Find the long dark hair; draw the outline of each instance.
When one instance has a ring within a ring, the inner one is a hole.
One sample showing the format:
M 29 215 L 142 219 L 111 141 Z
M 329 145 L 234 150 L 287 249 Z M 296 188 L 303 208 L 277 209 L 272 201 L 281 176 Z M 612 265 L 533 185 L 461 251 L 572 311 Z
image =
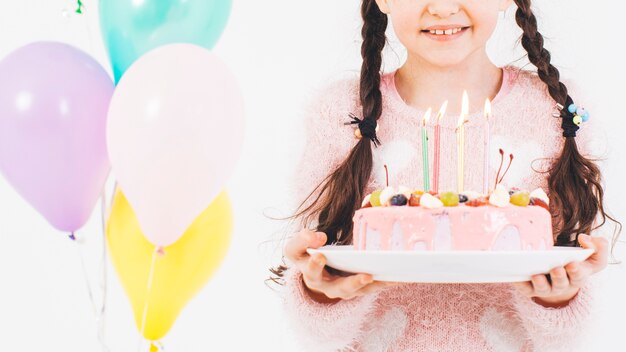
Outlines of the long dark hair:
M 581 155 L 574 136 L 566 136 L 560 156 L 555 159 L 548 172 L 548 185 L 555 238 L 555 245 L 560 246 L 578 246 L 578 234 L 583 233 L 589 234 L 593 230 L 605 224 L 608 218 L 617 224 L 618 234 L 622 225 L 605 212 L 603 203 L 604 195 L 600 171 L 595 162 Z M 549 94 L 558 104 L 565 105 L 572 100 L 568 96 L 568 89 L 560 80 L 560 73 L 551 63 L 551 57 L 549 51 L 544 48 L 543 36 L 537 31 L 537 20 L 531 9 L 531 0 L 514 0 L 518 8 L 516 12 L 516 21 L 523 31 L 521 42 L 528 55 L 529 61 L 537 67 L 538 76 L 547 86 Z M 596 225 L 596 219 L 599 215 L 601 221 Z M 561 114 L 567 114 L 564 109 Z
M 580 154 L 574 137 L 568 133 L 559 156 L 552 163 L 547 175 L 555 242 L 557 246 L 578 246 L 578 234 L 588 233 L 601 226 L 609 219 L 617 224 L 617 234 L 621 229 L 621 224 L 605 212 L 603 204 L 604 193 L 600 170 L 594 162 Z M 372 141 L 362 137 L 343 162 L 310 193 L 293 217 L 302 219 L 302 223 L 307 225 L 317 218 L 316 230 L 327 234 L 327 244 L 347 245 L 352 243 L 352 216 L 359 207 L 372 171 Z M 363 60 L 361 70 L 359 94 L 363 109 L 363 118 L 378 120 L 382 111 L 382 99 L 380 87 L 382 52 L 386 42 L 387 15 L 381 12 L 375 0 L 362 0 L 361 12 L 363 20 L 361 54 Z M 537 28 L 537 20 L 531 9 L 531 0 L 514 0 L 517 6 L 516 21 L 523 31 L 521 42 L 528 55 L 529 61 L 536 67 L 539 78 L 545 83 L 552 98 L 564 107 L 569 100 L 567 87 L 560 81 L 559 71 L 552 65 L 549 51 L 544 48 L 544 40 Z M 269 269 L 280 277 L 286 266 Z M 567 107 L 561 112 L 565 118 Z M 312 198 L 310 205 L 304 206 Z M 597 216 L 600 221 L 596 224 Z

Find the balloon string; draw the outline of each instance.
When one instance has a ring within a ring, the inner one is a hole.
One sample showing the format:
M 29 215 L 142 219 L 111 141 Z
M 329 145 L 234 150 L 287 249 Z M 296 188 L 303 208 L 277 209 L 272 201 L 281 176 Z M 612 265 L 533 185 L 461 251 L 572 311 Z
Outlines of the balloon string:
M 102 275 L 100 285 L 102 293 L 102 303 L 98 318 L 97 319 L 97 331 L 98 339 L 104 352 L 108 352 L 109 350 L 105 342 L 104 329 L 105 331 L 105 317 L 107 294 L 107 277 L 107 260 L 106 225 L 108 211 L 107 213 L 108 206 L 107 206 L 105 186 L 103 186 L 101 193 L 101 215 L 102 237 L 102 244 L 101 263 Z
M 158 253 L 158 246 L 153 252 L 152 257 L 148 280 L 146 296 L 143 309 L 141 325 L 140 330 L 140 336 L 143 337 L 145 329 L 147 314 L 149 306 L 149 299 L 151 291 L 153 279 L 156 257 Z M 155 345 L 152 342 L 151 346 Z M 151 351 L 152 351 L 152 347 L 151 347 Z
M 115 196 L 115 195 L 117 188 L 117 181 L 115 181 L 113 188 L 113 189 L 111 192 L 111 197 L 110 195 L 111 203 L 113 203 Z M 107 208 L 107 212 L 105 214 L 105 219 L 106 217 L 107 221 L 110 216 L 110 209 Z
M 89 49 L 90 47 L 89 53 L 93 56 L 95 56 L 94 47 L 94 42 L 92 34 L 91 26 L 90 25 L 93 21 L 89 21 L 89 17 L 92 11 L 84 12 L 85 6 L 84 1 L 77 0 L 77 7 L 75 13 L 82 15 L 85 25 L 89 43 Z
M 81 249 L 79 241 L 76 238 L 74 232 L 71 232 L 70 237 L 76 245 L 77 251 L 80 259 L 81 267 L 88 294 L 92 307 L 93 313 L 96 315 L 97 311 L 93 297 L 93 293 L 89 281 L 89 277 L 87 272 L 82 249 Z
M 98 338 L 102 346 L 104 351 L 108 351 L 108 349 L 104 343 L 100 332 L 101 328 L 101 318 L 100 314 L 104 309 L 104 298 L 103 300 L 102 309 L 100 310 L 97 309 L 96 304 L 93 293 L 86 267 L 84 255 L 80 241 L 77 241 L 73 231 L 70 235 L 70 237 L 76 245 L 77 250 L 81 265 L 85 285 L 87 290 L 93 313 L 96 317 L 96 321 L 98 329 Z

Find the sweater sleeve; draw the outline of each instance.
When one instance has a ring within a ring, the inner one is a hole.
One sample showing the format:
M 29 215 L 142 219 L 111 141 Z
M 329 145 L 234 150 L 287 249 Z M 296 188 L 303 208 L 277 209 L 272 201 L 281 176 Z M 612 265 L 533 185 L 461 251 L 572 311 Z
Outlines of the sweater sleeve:
M 311 299 L 305 291 L 302 275 L 295 267 L 290 267 L 285 273 L 284 278 L 286 291 L 284 297 L 286 314 L 297 339 L 306 351 L 334 351 L 343 350 L 353 345 L 360 336 L 366 317 L 374 308 L 378 293 L 354 298 L 350 300 L 343 300 L 336 303 L 319 303 Z
M 294 200 L 299 204 L 345 159 L 356 142 L 352 126 L 343 125 L 348 120 L 350 112 L 358 114 L 356 101 L 357 83 L 354 79 L 344 79 L 325 86 L 314 96 L 304 113 L 304 122 L 306 139 L 305 148 L 292 179 L 291 190 Z M 374 308 L 377 294 L 372 294 L 331 304 L 321 303 L 312 300 L 306 291 L 301 272 L 292 265 L 284 272 L 284 306 L 289 323 L 302 347 L 311 351 L 336 351 L 352 347 L 359 335 L 367 315 Z M 304 205 L 310 204 L 310 198 Z
M 512 287 L 513 302 L 518 317 L 521 321 L 536 351 L 557 351 L 574 350 L 587 329 L 591 320 L 594 303 L 594 294 L 597 290 L 593 277 L 566 306 L 558 308 L 549 308 L 542 306 Z

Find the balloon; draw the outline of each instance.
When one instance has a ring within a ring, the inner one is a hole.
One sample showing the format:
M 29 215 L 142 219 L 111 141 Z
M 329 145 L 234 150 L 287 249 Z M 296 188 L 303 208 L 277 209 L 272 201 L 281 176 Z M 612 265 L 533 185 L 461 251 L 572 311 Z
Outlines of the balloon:
M 51 42 L 37 42 L 25 46 L 13 52 L 0 62 L 0 171 L 17 192 L 45 217 L 49 223 L 59 230 L 66 232 L 76 231 L 86 223 L 96 203 L 110 170 L 105 138 L 107 111 L 114 88 L 113 82 L 102 67 L 89 55 L 67 44 Z
M 178 241 L 165 249 L 165 255 L 155 255 L 152 273 L 152 282 L 148 291 L 148 283 L 155 250 L 155 246 L 146 240 L 142 233 L 134 213 L 123 193 L 118 189 L 112 203 L 111 213 L 107 223 L 106 237 L 110 255 L 114 266 L 132 306 L 138 331 L 142 332 L 142 323 L 145 309 L 146 318 L 143 327 L 143 336 L 147 339 L 153 341 L 159 340 L 167 333 L 186 304 L 204 285 L 217 269 L 225 256 L 231 239 L 232 223 L 231 205 L 226 192 L 222 192 L 195 220 Z
M 116 83 L 132 63 L 146 52 L 163 45 L 175 43 L 191 43 L 207 48 L 212 48 L 219 38 L 226 25 L 231 7 L 231 0 L 108 0 L 100 2 L 100 17 L 101 29 L 112 65 Z
M 191 221 L 208 206 L 221 189 L 234 169 L 243 141 L 243 98 L 229 69 L 213 54 L 207 50 L 191 44 L 172 44 L 155 49 L 142 57 L 130 68 L 118 85 L 112 99 L 109 111 L 107 142 L 114 174 L 136 213 L 144 233 L 151 242 L 158 246 L 166 246 L 173 243 L 180 237 Z

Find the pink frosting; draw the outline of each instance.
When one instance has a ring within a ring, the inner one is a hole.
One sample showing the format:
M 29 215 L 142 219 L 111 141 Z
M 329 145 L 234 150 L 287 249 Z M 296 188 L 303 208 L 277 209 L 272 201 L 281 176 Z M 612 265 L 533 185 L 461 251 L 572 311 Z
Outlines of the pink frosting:
M 460 205 L 455 207 L 448 207 L 437 209 L 427 209 L 422 207 L 400 206 L 364 208 L 357 211 L 354 216 L 354 247 L 360 250 L 412 250 L 416 249 L 441 250 L 436 244 L 437 236 L 449 239 L 449 250 L 492 250 L 500 237 L 511 233 L 512 226 L 514 236 L 519 236 L 520 248 L 508 248 L 520 250 L 535 250 L 553 247 L 551 220 L 550 213 L 541 207 L 535 206 L 521 207 L 510 205 L 505 207 L 483 206 L 476 207 Z M 374 231 L 380 239 L 368 241 L 368 236 L 374 236 Z M 397 232 L 398 225 L 401 230 L 401 236 Z M 396 227 L 396 233 L 394 237 L 394 227 Z

